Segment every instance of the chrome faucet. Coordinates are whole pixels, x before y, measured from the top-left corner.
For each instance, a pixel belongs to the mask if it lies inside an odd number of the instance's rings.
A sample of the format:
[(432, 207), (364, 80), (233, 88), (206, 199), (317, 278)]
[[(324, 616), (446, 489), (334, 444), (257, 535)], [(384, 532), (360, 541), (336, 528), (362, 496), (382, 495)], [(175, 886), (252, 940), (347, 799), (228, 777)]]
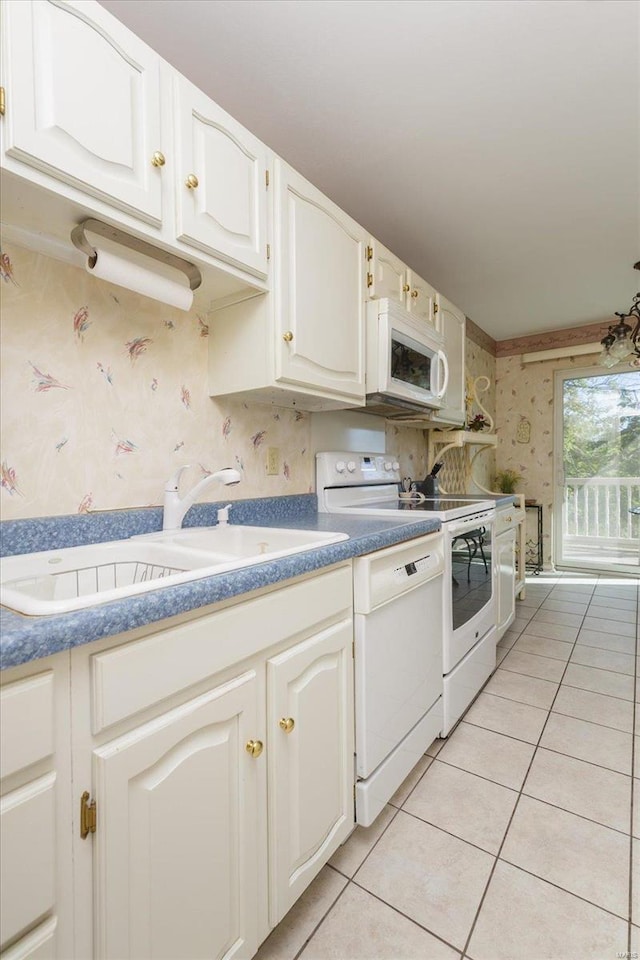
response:
[(241, 474), (233, 468), (225, 468), (208, 475), (201, 480), (186, 494), (181, 498), (179, 494), (179, 484), (181, 475), (184, 470), (189, 469), (187, 464), (178, 469), (174, 475), (167, 481), (164, 490), (163, 530), (177, 530), (181, 528), (183, 519), (187, 511), (200, 496), (212, 481), (218, 481), (225, 485), (233, 485), (239, 483), (241, 479)]

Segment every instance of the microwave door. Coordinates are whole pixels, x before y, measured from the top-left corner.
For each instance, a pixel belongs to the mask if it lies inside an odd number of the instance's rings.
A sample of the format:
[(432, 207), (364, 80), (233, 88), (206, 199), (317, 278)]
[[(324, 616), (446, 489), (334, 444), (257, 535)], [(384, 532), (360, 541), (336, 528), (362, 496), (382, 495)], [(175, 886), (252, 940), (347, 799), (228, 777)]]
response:
[(389, 364), (389, 393), (432, 406), (441, 405), (438, 398), (441, 363), (438, 353), (404, 333), (392, 328), (390, 332), (390, 341), (388, 358)]

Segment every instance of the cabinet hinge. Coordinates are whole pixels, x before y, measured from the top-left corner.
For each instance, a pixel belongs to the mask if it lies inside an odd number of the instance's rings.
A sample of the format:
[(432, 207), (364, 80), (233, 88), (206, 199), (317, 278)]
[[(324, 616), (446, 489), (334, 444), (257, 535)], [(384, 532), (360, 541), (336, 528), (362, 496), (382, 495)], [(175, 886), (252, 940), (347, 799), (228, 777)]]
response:
[(271, 258), (271, 248), (269, 243), (267, 243), (266, 248), (266, 258), (268, 262)]
[(6, 107), (5, 90), (4, 86), (0, 86), (0, 116), (4, 116), (6, 111)]
[(270, 182), (270, 175), (269, 170), (265, 170), (265, 184), (267, 189), (269, 188)]
[(437, 302), (434, 302), (433, 309), (433, 311), (434, 315), (438, 313), (439, 309), (439, 306)]
[(373, 250), (372, 246), (367, 246), (365, 256), (366, 254), (366, 260), (370, 262), (373, 258)]
[(373, 284), (373, 276), (371, 273), (367, 273), (367, 288), (370, 288)]
[(90, 792), (86, 791), (81, 795), (80, 806), (80, 834), (82, 839), (85, 839), (89, 833), (96, 833), (97, 816), (96, 805), (95, 800), (90, 801)]

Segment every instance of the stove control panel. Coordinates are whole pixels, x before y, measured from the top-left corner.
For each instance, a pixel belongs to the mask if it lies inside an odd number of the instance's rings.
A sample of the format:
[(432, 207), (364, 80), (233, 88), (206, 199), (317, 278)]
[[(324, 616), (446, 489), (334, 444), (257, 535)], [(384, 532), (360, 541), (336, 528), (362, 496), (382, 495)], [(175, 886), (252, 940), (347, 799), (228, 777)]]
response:
[(392, 454), (340, 452), (321, 452), (316, 455), (316, 463), (317, 491), (333, 486), (372, 484), (381, 483), (399, 483), (401, 479), (399, 462)]

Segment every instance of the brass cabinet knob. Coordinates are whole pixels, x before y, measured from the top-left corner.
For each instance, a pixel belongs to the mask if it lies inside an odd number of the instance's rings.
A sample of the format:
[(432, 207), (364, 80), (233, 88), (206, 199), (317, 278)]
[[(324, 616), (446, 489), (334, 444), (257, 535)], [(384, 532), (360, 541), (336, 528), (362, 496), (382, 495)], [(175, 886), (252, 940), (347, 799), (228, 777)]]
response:
[(290, 717), (286, 718), (282, 717), (279, 721), (279, 726), (284, 732), (288, 734), (292, 732), (295, 726), (295, 722), (294, 719)]
[(414, 290), (411, 291), (411, 297), (415, 299), (417, 299), (419, 295), (419, 291), (414, 289)]
[(406, 283), (405, 283), (402, 288), (405, 293), (410, 291), (410, 285)]
[(290, 342), (293, 340), (294, 336), (292, 331), (286, 331), (283, 335), (283, 340), (286, 342)]
[(264, 746), (262, 742), (258, 740), (250, 740), (246, 742), (245, 748), (252, 758), (256, 758), (260, 756), (263, 751)]
[(193, 174), (189, 174), (185, 180), (185, 184), (188, 189), (194, 189), (198, 187), (199, 183), (197, 176)]
[(160, 167), (164, 166), (166, 161), (164, 156), (162, 152), (157, 151), (153, 154), (151, 162), (154, 167)]

